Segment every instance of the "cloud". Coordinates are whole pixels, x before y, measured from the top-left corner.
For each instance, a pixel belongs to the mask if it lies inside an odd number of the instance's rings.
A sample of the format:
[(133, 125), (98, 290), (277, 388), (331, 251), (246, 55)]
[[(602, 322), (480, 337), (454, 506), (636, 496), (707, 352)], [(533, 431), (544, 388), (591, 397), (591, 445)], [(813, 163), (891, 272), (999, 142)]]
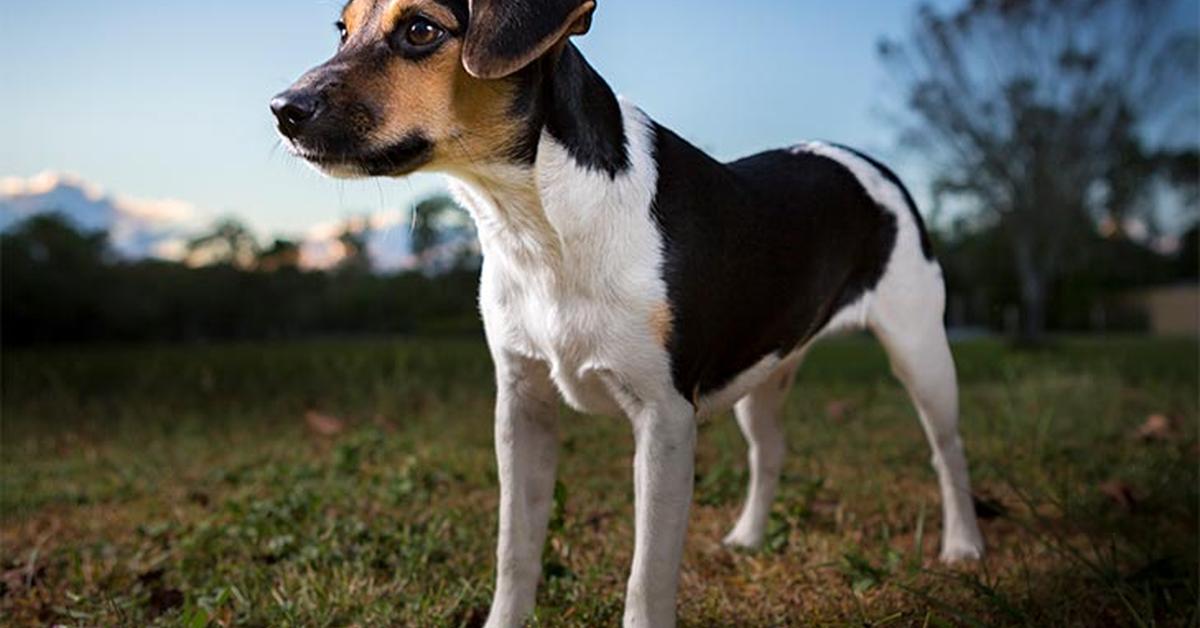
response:
[[(76, 175), (56, 172), (45, 172), (29, 178), (0, 177), (0, 232), (34, 215), (58, 212), (81, 230), (106, 232), (115, 251), (125, 259), (155, 258), (179, 261), (186, 257), (189, 240), (211, 229), (213, 216), (186, 201), (174, 199), (141, 199), (110, 193)], [(412, 254), (411, 220), (412, 209), (383, 210), (316, 224), (293, 236), (301, 251), (301, 267), (311, 270), (333, 269), (346, 259), (349, 251), (340, 238), (346, 232), (366, 234), (366, 250), (375, 271), (387, 272), (447, 266), (474, 240), (473, 234), (457, 228), (450, 231), (451, 237), (420, 260)], [(259, 236), (261, 244), (270, 242)]]
[(374, 270), (385, 272), (414, 269), (419, 262), (411, 253), (410, 218), (411, 212), (407, 210), (391, 209), (334, 221), (323, 222), (308, 229), (301, 239), (301, 264), (303, 268), (314, 270), (332, 269), (345, 260), (349, 252), (339, 238), (345, 233), (367, 233), (366, 248)]
[(201, 227), (206, 221), (206, 214), (190, 203), (175, 199), (142, 199), (112, 194), (74, 174), (51, 172), (44, 172), (29, 178), (9, 177), (0, 178), (0, 230), (4, 230), (36, 214), (58, 213), (84, 231), (107, 231), (113, 247), (123, 257), (134, 259), (157, 257), (176, 259), (181, 255), (180, 243), (187, 235)]

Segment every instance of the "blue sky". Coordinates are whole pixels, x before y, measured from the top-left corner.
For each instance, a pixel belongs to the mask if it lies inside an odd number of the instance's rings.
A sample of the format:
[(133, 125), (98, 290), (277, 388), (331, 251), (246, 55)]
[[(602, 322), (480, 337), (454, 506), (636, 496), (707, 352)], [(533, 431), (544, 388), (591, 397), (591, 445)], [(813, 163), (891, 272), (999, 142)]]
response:
[[(7, 3), (0, 24), (0, 147), (0, 176), (29, 176), (44, 170), (69, 171), (119, 194), (147, 198), (179, 198), (216, 215), (235, 214), (266, 233), (300, 233), (312, 225), (355, 214), (408, 206), (412, 196), (429, 190), (439, 179), (348, 183), (322, 179), (278, 149), (267, 103), (270, 97), (334, 51), (338, 0), (207, 0), (200, 2), (149, 0), (57, 0)], [(874, 51), (879, 37), (907, 33), (916, 8), (916, 0), (744, 0), (734, 3), (712, 0), (602, 0), (592, 33), (578, 43), (618, 92), (638, 103), (658, 120), (717, 155), (728, 158), (809, 138), (831, 139), (853, 144), (895, 159), (895, 132), (880, 112), (899, 104)], [(900, 160), (898, 169), (922, 189), (919, 174)], [(932, 4), (952, 7), (954, 0), (940, 0)]]

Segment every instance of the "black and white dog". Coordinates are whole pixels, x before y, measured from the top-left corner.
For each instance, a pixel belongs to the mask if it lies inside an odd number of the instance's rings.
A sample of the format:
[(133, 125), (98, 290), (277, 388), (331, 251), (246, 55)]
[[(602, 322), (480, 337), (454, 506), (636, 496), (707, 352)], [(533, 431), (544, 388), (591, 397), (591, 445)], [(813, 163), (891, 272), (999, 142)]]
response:
[(932, 449), (944, 506), (942, 557), (948, 561), (980, 557), (982, 550), (957, 423), (958, 405), (955, 369), (943, 325), (945, 286), (910, 194), (891, 171), (860, 153), (835, 145), (809, 143), (720, 164), (615, 95), (568, 39), (590, 29), (594, 0), (350, 0), (340, 22), (340, 50), (271, 103), (290, 150), (329, 175), (398, 177), (423, 169), (444, 172), (477, 224), (484, 252), (481, 303), (498, 386), (495, 435), (501, 489), (497, 581), (489, 626), (519, 626), (533, 610), (555, 481), (559, 397), (581, 412), (627, 415), (635, 433), (636, 546), (626, 598), (626, 626), (673, 626), (680, 564), (692, 492), (697, 420), (732, 407), (749, 444), (751, 478), (746, 506), (725, 543), (746, 548), (760, 545), (786, 447), (778, 413), (803, 355), (817, 339), (841, 330), (870, 329), (885, 345), (895, 372), (911, 393)]

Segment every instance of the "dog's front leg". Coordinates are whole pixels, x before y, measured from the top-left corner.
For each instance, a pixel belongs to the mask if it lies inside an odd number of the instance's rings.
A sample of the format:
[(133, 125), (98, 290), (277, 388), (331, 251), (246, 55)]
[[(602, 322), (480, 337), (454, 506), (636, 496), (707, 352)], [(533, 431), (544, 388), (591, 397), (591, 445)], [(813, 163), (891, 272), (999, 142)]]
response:
[(496, 588), (487, 626), (491, 628), (520, 627), (533, 611), (541, 568), (541, 557), (553, 500), (558, 444), (556, 431), (558, 400), (546, 366), (542, 363), (511, 356), (497, 356), (496, 361), (498, 392), (495, 422), (495, 440), (500, 488), (499, 529)]
[(675, 626), (678, 581), (694, 481), (694, 453), (697, 427), (693, 407), (680, 397), (661, 402), (648, 404), (633, 416), (636, 450), (634, 463), (636, 544), (630, 580), (628, 584), (624, 622), (626, 627), (655, 628)]

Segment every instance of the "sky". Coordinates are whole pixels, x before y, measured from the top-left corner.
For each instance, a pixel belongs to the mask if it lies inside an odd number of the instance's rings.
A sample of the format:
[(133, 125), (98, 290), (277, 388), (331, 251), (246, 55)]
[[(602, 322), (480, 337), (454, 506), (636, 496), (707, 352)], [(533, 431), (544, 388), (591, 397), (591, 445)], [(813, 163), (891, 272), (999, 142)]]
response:
[[(235, 215), (261, 232), (288, 235), (353, 215), (409, 207), (415, 198), (437, 189), (441, 180), (435, 177), (345, 183), (322, 178), (278, 148), (267, 101), (306, 70), (331, 56), (337, 43), (338, 0), (165, 0), (49, 0), (5, 3), (0, 16), (0, 177), (28, 177), (47, 170), (69, 172), (115, 193), (134, 197), (179, 199), (195, 205), (208, 217)], [(612, 86), (660, 122), (725, 159), (809, 139), (835, 140), (864, 148), (892, 161), (921, 190), (920, 176), (898, 158), (896, 131), (884, 113), (902, 106), (874, 51), (881, 36), (904, 36), (913, 22), (917, 0), (689, 0), (600, 0), (592, 32), (576, 42)], [(955, 0), (939, 0), (934, 6), (955, 6)]]

